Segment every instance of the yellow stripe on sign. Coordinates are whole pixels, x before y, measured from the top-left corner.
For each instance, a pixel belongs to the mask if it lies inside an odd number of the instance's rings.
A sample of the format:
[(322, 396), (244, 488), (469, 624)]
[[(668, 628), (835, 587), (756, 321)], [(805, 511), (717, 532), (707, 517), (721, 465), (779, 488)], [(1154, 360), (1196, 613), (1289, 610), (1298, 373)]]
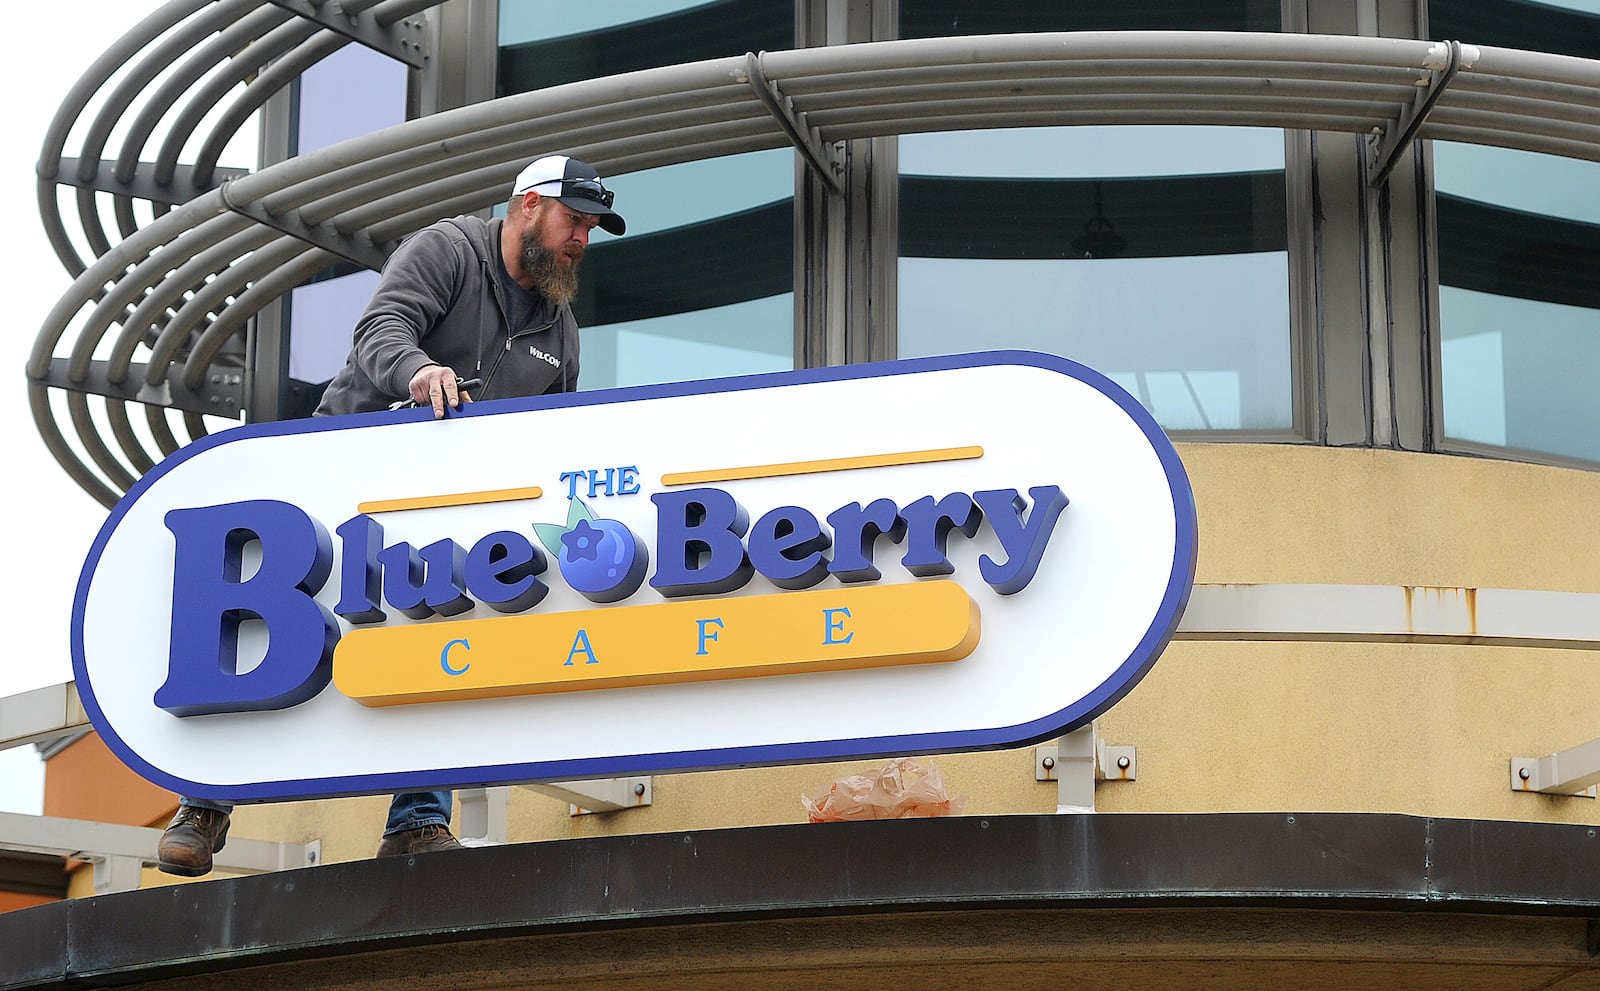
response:
[(660, 480), (663, 486), (699, 485), (740, 480), (862, 469), (981, 458), (984, 452), (980, 445), (950, 448), (868, 455), (819, 460), (664, 474)]
[(961, 586), (947, 579), (916, 583), (814, 591), (361, 629), (348, 633), (335, 649), (333, 679), (339, 691), (365, 705), (378, 706), (753, 677), (959, 660), (970, 654), (980, 639), (980, 609)]
[(470, 492), (362, 502), (358, 504), (357, 511), (367, 515), (406, 510), (438, 508), (522, 500), (531, 500), (541, 498), (543, 493), (539, 486)]

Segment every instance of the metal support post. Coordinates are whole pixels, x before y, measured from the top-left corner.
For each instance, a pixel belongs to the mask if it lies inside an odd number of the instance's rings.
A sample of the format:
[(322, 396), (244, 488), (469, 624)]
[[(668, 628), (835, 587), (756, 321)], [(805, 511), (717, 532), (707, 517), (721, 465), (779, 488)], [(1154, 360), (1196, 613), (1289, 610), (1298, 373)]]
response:
[(459, 807), (458, 826), (463, 846), (489, 846), (507, 843), (508, 825), (509, 788), (505, 787), (462, 789), (458, 792)]
[(1095, 809), (1095, 758), (1096, 726), (1092, 723), (1058, 739), (1056, 768), (1058, 785), (1058, 800), (1057, 813), (1093, 813)]
[(1099, 781), (1133, 781), (1137, 778), (1136, 748), (1131, 746), (1109, 746), (1099, 737), (1097, 724), (1092, 723), (1060, 738), (1056, 744), (1040, 746), (1035, 749), (1036, 780), (1043, 782), (1054, 781), (1058, 784), (1058, 813), (1094, 813), (1094, 788)]

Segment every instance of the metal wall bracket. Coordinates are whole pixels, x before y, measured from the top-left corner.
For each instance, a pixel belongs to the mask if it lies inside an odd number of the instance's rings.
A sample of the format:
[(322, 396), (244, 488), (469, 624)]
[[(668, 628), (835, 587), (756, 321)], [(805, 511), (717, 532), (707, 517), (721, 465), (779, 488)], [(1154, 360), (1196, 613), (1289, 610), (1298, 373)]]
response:
[(1100, 781), (1134, 781), (1137, 776), (1136, 747), (1106, 745), (1099, 736), (1096, 723), (1063, 736), (1055, 743), (1035, 747), (1035, 777), (1038, 782), (1058, 782), (1058, 812), (1094, 812), (1094, 785)]
[(1422, 64), (1423, 73), (1415, 83), (1419, 90), (1409, 105), (1403, 108), (1398, 120), (1381, 131), (1376, 130), (1368, 135), (1369, 186), (1377, 187), (1384, 182), (1458, 71), (1473, 66), (1479, 55), (1477, 48), (1454, 41), (1436, 43), (1429, 50)]
[(1510, 762), (1510, 783), (1513, 791), (1595, 799), (1600, 793), (1600, 737), (1569, 749), (1540, 758), (1513, 757)]
[(570, 816), (627, 810), (651, 805), (653, 800), (653, 785), (651, 776), (620, 778), (594, 779), (524, 784), (520, 786), (534, 792), (568, 802)]
[(268, 0), (273, 4), (320, 25), (374, 50), (419, 69), (424, 67), (428, 60), (426, 21), (422, 14), (410, 15), (393, 24), (381, 24), (370, 9), (353, 14), (346, 12), (340, 0)]
[(170, 184), (160, 184), (155, 177), (156, 164), (147, 162), (139, 162), (132, 178), (126, 182), (116, 180), (111, 162), (101, 162), (90, 179), (81, 178), (80, 159), (63, 157), (55, 176), (44, 177), (62, 184), (176, 206), (216, 188), (223, 183), (249, 174), (248, 170), (218, 167), (213, 169), (210, 183), (201, 184), (196, 181), (194, 166), (176, 165)]
[(835, 193), (843, 195), (845, 191), (843, 180), (844, 167), (829, 145), (824, 144), (794, 109), (792, 102), (780, 92), (776, 85), (765, 76), (762, 66), (762, 55), (746, 53), (745, 79), (768, 111), (777, 121), (793, 144), (806, 159), (812, 170), (820, 176)]
[[(640, 777), (528, 783), (516, 786), (569, 803), (569, 815), (574, 816), (624, 810), (652, 805), (653, 796), (652, 777)], [(509, 787), (459, 789), (459, 807), (456, 823), (464, 846), (491, 846), (508, 842)]]
[(291, 237), (337, 255), (353, 263), (374, 271), (381, 271), (389, 253), (364, 236), (357, 237), (341, 233), (330, 224), (308, 225), (301, 220), (298, 209), (279, 215), (270, 214), (256, 202), (239, 203), (234, 201), (229, 192), (231, 183), (224, 183), (219, 189), (223, 202), (229, 209)]
[[(1136, 748), (1132, 746), (1111, 746), (1097, 741), (1098, 753), (1095, 770), (1096, 781), (1133, 781), (1137, 778), (1136, 757)], [(1057, 781), (1058, 749), (1056, 744), (1040, 745), (1035, 750), (1036, 780), (1040, 782)]]

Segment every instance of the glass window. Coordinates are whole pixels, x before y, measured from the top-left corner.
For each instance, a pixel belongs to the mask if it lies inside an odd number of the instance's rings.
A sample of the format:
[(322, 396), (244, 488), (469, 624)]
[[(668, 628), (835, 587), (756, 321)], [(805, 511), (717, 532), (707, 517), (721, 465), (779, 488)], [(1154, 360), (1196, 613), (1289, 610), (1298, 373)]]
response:
[(634, 173), (610, 182), (619, 191), (617, 205), (628, 221), (628, 234), (618, 239), (596, 230), (573, 309), (582, 329), (581, 389), (591, 389), (793, 369), (794, 364), (793, 233), (793, 152), (781, 149), (671, 166)]
[[(586, 259), (574, 311), (584, 332), (579, 388), (592, 389), (788, 369), (794, 365), (793, 298), (793, 151), (785, 149), (663, 167), (605, 179), (618, 193), (617, 208), (628, 221), (628, 234), (617, 239), (596, 230)], [(795, 16), (792, 5), (764, 0), (614, 0), (605, 4), (565, 5), (525, 2), (500, 4), (498, 88), (501, 95), (636, 70), (756, 51), (794, 48)]]
[(1474, 43), (1595, 59), (1600, 51), (1600, 0), (1432, 0), (1428, 0), (1429, 35), (1436, 40), (1454, 39)]
[[(1447, 439), (1595, 461), (1600, 454), (1600, 322), (1600, 164), (1507, 149), (1435, 141), (1434, 154), (1437, 217), (1443, 428)], [(1429, 0), (1430, 37), (1600, 59), (1600, 0)]]
[(1179, 4), (1169, 0), (1119, 0), (1113, 3), (1068, 3), (1044, 4), (1034, 0), (900, 0), (901, 38), (922, 38), (968, 35), (1052, 31), (1138, 30), (1142, 29), (1175, 30), (1279, 31), (1281, 27), (1280, 0), (1188, 0)]
[(1060, 354), (1099, 370), (1129, 389), (1168, 430), (1289, 430), (1293, 423), (1282, 131), (1249, 128), (1081, 127), (904, 136), (901, 145), (898, 353), (904, 357), (990, 348), (1021, 348)]
[[(294, 111), (290, 133), (289, 155), (306, 154), (405, 121), (408, 66), (359, 44), (349, 44), (304, 71), (293, 90)], [(319, 273), (312, 281), (293, 290), (288, 298), (290, 403), (286, 413), (309, 413), (319, 400), (323, 386), (339, 371), (348, 356), (353, 328), (377, 284), (379, 274), (342, 263)]]
[(1452, 439), (1600, 462), (1600, 291), (1600, 164), (1505, 149), (1437, 142), (1434, 149), (1439, 257), (1442, 398), (1445, 436)]
[[(1060, 354), (1096, 368), (1129, 389), (1167, 429), (1279, 431), (1293, 429), (1283, 135), (1278, 129), (1096, 126), (906, 135), (900, 139), (898, 353), (905, 357), (993, 348), (1020, 348)], [(1167, 0), (1047, 5), (1024, 0), (900, 0), (900, 36), (910, 38), (1015, 32), (1102, 30), (1281, 30), (1278, 0), (1213, 0), (1175, 5)]]
[(763, 50), (776, 51), (794, 48), (795, 17), (792, 5), (764, 0), (607, 0), (603, 3), (581, 4), (502, 0), (500, 8), (497, 91), (502, 96), (574, 81)]

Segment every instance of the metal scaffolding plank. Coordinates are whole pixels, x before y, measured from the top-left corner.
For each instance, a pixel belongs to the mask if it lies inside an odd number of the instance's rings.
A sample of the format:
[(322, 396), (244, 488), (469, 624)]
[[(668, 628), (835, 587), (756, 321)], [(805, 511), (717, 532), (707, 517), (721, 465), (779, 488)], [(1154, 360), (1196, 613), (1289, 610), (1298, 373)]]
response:
[[(163, 830), (96, 821), (0, 812), (0, 849), (59, 856), (94, 863), (96, 891), (103, 892), (130, 890), (137, 887), (141, 868), (155, 865), (155, 852)], [(214, 868), (225, 871), (259, 873), (316, 865), (321, 860), (321, 840), (302, 844), (274, 842), (230, 836), (224, 848), (215, 854)]]

